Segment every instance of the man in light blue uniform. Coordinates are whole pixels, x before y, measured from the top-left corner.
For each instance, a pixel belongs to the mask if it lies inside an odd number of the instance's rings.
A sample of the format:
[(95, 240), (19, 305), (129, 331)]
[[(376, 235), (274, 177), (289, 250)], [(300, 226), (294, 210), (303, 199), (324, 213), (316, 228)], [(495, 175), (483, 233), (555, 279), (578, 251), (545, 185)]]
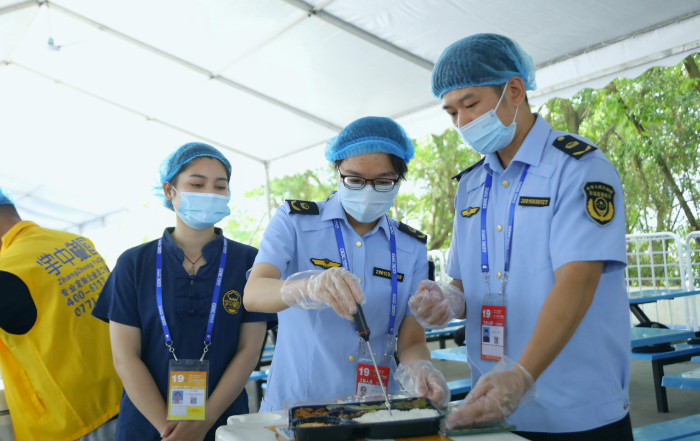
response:
[[(434, 95), (441, 99), (464, 141), (486, 157), (454, 178), (459, 181), (452, 244), (447, 269), (456, 287), (463, 287), (466, 300), (467, 345), (474, 391), (448, 420), (450, 426), (469, 425), (505, 417), (518, 428), (520, 435), (532, 440), (577, 440), (600, 439), (633, 440), (629, 418), (630, 329), (623, 271), (626, 261), (623, 192), (617, 170), (595, 145), (581, 136), (556, 131), (539, 115), (531, 113), (525, 92), (534, 89), (534, 66), (530, 57), (513, 41), (500, 35), (480, 34), (459, 41), (445, 50), (433, 70), (432, 85)], [(416, 295), (410, 304), (419, 321), (431, 324), (448, 309), (464, 317), (464, 310), (450, 305), (450, 292), (437, 287), (429, 294)], [(500, 300), (505, 308), (505, 356), (494, 355), (493, 342), (483, 343), (483, 328), (494, 323), (486, 311)], [(498, 336), (492, 326), (490, 340)]]
[[(260, 412), (281, 410), (284, 404), (311, 400), (344, 398), (361, 393), (364, 386), (358, 382), (358, 363), (362, 350), (354, 324), (349, 319), (356, 302), (363, 305), (364, 314), (371, 331), (370, 347), (392, 374), (388, 378), (388, 392), (399, 391), (399, 381), (412, 393), (429, 397), (437, 404), (449, 402), (449, 391), (443, 376), (431, 365), (423, 328), (416, 321), (407, 306), (409, 298), (428, 275), (427, 236), (386, 216), (413, 154), (413, 144), (400, 126), (388, 118), (367, 117), (351, 123), (326, 148), (326, 158), (334, 164), (338, 173), (339, 193), (322, 202), (289, 200), (279, 208), (266, 230), (244, 294), (244, 305), (252, 311), (278, 311), (279, 333), (266, 394)], [(392, 307), (392, 234), (395, 238), (396, 260), (396, 302)], [(401, 365), (398, 370), (393, 356), (395, 343)], [(346, 304), (343, 291), (347, 292), (351, 304)], [(391, 326), (392, 308), (395, 312), (395, 323)], [(339, 238), (344, 242), (342, 253)]]

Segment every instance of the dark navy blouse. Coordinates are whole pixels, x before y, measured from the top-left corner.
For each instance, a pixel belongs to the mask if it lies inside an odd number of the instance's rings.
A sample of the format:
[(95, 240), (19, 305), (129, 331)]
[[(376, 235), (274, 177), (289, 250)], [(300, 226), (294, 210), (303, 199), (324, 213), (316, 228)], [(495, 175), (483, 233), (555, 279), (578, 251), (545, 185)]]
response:
[[(255, 248), (224, 238), (220, 228), (216, 230), (218, 238), (207, 244), (202, 251), (206, 263), (193, 277), (183, 268), (184, 252), (173, 242), (170, 228), (165, 230), (163, 237), (163, 304), (176, 355), (180, 359), (198, 359), (202, 356), (209, 311), (224, 240), (228, 240), (228, 253), (212, 337), (212, 343), (206, 357), (210, 361), (209, 394), (213, 391), (238, 350), (239, 331), (242, 323), (266, 321), (269, 327), (274, 325), (277, 319), (275, 314), (252, 313), (245, 310), (242, 299), (247, 270), (251, 268), (257, 253)], [(94, 316), (103, 320), (140, 328), (142, 341), (141, 358), (152, 375), (165, 401), (168, 384), (168, 364), (172, 356), (167, 349), (157, 309), (155, 289), (157, 240), (128, 250), (121, 255), (105, 286), (93, 311)], [(157, 441), (161, 439), (160, 434), (136, 408), (124, 391), (122, 399), (116, 441)], [(205, 441), (214, 441), (216, 427), (226, 424), (228, 416), (248, 413), (248, 395), (244, 389), (205, 437)]]

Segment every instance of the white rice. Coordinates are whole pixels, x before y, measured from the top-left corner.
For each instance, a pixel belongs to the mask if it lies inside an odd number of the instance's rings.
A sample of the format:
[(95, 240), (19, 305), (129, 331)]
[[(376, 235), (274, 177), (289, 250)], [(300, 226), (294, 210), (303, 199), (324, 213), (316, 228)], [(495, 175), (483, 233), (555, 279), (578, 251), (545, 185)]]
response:
[(367, 413), (354, 420), (363, 423), (371, 423), (395, 421), (411, 420), (434, 417), (439, 415), (438, 411), (431, 409), (412, 409), (407, 411), (392, 410), (392, 414), (390, 415), (388, 410), (382, 410)]

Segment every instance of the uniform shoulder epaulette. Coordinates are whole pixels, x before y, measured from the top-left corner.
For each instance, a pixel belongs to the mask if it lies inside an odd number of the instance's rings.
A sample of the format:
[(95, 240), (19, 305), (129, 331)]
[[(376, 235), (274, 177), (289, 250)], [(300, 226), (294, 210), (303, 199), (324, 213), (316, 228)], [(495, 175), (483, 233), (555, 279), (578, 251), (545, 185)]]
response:
[(458, 182), (461, 180), (462, 176), (468, 173), (483, 163), (484, 163), (486, 157), (484, 157), (476, 163), (472, 165), (466, 169), (455, 176), (451, 178), (454, 179)]
[(583, 140), (577, 138), (571, 135), (567, 135), (556, 138), (552, 145), (556, 148), (568, 155), (571, 156), (577, 160), (579, 159), (588, 153), (589, 153), (598, 149), (594, 146)]
[(423, 243), (427, 243), (427, 235), (401, 222), (399, 224), (399, 230), (404, 232), (411, 236), (415, 237), (417, 239), (421, 242)]
[(286, 201), (290, 208), (290, 214), (319, 215), (319, 208), (317, 203), (309, 201), (293, 200), (286, 200)]

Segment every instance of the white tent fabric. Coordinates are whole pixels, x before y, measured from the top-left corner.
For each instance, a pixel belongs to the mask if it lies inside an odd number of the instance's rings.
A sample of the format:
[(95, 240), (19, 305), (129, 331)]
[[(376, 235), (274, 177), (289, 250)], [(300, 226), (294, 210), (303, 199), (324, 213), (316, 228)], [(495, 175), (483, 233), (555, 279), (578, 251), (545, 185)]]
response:
[[(60, 0), (56, 2), (0, 0), (0, 69), (0, 183), (18, 194), (20, 210), (53, 218), (57, 228), (79, 228), (92, 221), (107, 222), (124, 207), (145, 200), (159, 161), (174, 147), (189, 140), (202, 140), (223, 149), (235, 166), (235, 184), (240, 191), (263, 185), (268, 175), (279, 176), (324, 164), (320, 147), (353, 119), (369, 115), (395, 117), (415, 139), (445, 130), (450, 123), (429, 89), (431, 67), (447, 44), (478, 32), (499, 32), (517, 40), (536, 62), (538, 89), (530, 95), (532, 104), (541, 104), (553, 97), (567, 98), (586, 87), (600, 88), (618, 76), (633, 77), (654, 65), (672, 65), (700, 47), (700, 0), (515, 1), (441, 0), (315, 0), (169, 0)], [(61, 196), (66, 200), (50, 205)]]

